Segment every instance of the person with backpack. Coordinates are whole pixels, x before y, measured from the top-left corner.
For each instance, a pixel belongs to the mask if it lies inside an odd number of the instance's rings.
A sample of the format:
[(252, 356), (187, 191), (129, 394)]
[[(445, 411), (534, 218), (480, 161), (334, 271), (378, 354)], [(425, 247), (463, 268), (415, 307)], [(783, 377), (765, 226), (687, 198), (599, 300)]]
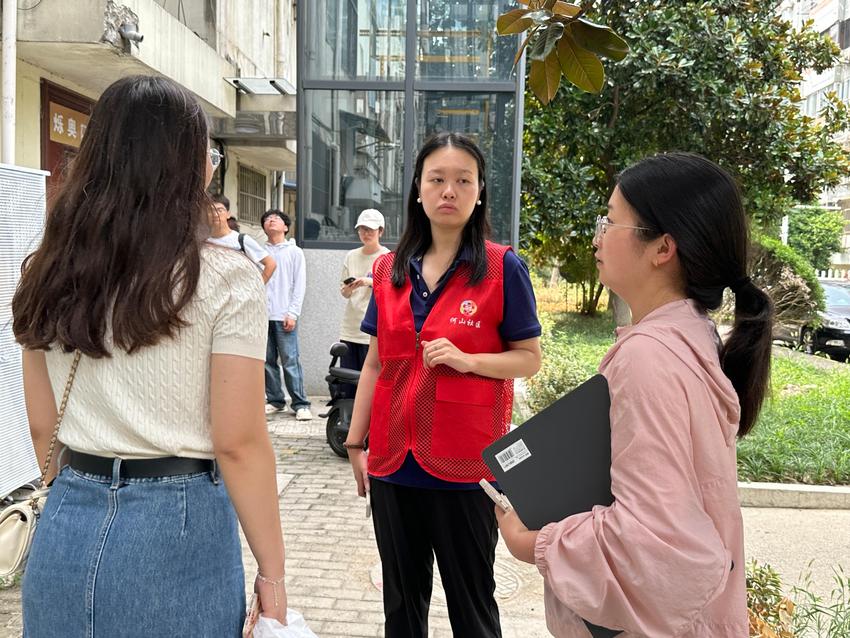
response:
[(228, 222), (229, 218), (229, 201), (225, 196), (213, 196), (214, 207), (209, 216), (209, 222), (211, 233), (207, 241), (212, 244), (239, 251), (243, 253), (253, 261), (262, 271), (263, 283), (267, 283), (276, 269), (277, 265), (273, 257), (250, 235), (233, 230)]

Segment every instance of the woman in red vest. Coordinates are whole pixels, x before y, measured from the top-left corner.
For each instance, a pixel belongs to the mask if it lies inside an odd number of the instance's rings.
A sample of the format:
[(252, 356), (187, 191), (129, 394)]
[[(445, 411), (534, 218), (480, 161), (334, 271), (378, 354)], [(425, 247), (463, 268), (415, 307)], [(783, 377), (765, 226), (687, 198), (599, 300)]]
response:
[[(361, 327), (372, 339), (362, 371), (347, 445), (360, 497), (370, 492), (377, 543), (382, 562), (386, 638), (426, 638), (435, 555), (446, 594), (453, 634), (466, 638), (501, 637), (493, 568), (498, 533), (492, 503), (478, 485), (480, 478), (494, 479), (480, 457), (482, 449), (508, 431), (512, 408), (513, 378), (532, 376), (540, 366), (539, 328), (533, 291), (526, 266), (509, 248), (486, 241), (489, 231), (483, 154), (470, 138), (454, 133), (443, 133), (428, 139), (417, 157), (408, 208), (408, 223), (396, 251), (378, 259), (374, 267), (374, 295)], [(369, 454), (362, 449), (369, 434)]]

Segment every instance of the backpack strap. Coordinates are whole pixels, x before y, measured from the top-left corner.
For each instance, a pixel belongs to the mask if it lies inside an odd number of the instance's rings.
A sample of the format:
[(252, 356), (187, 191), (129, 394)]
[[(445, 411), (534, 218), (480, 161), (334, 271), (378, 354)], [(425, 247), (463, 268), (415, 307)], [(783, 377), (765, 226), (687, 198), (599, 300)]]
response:
[(238, 242), (240, 247), (240, 251), (244, 253), (246, 253), (245, 249), (244, 242), (245, 233), (239, 233), (238, 238)]

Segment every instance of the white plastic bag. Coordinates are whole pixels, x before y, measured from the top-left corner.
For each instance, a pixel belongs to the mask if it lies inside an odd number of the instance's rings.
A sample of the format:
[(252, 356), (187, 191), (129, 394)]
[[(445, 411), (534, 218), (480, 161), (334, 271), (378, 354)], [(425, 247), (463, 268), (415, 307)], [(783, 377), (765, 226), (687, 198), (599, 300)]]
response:
[(281, 625), (276, 619), (260, 616), (254, 629), (253, 634), (253, 638), (317, 638), (316, 634), (309, 628), (303, 616), (298, 612), (288, 608), (286, 618), (287, 622), (286, 626)]

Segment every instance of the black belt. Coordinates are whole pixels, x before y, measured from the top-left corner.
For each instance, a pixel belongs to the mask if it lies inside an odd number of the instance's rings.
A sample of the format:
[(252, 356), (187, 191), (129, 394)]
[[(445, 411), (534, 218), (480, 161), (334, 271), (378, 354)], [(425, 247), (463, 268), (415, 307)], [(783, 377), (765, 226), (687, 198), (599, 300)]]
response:
[[(158, 457), (160, 458), (121, 460), (120, 469), (120, 476), (126, 478), (155, 478), (215, 471), (215, 461), (211, 459), (201, 459), (182, 457)], [(88, 454), (68, 449), (68, 464), (73, 468), (82, 472), (90, 474), (109, 477), (113, 476), (114, 458), (104, 457)]]

